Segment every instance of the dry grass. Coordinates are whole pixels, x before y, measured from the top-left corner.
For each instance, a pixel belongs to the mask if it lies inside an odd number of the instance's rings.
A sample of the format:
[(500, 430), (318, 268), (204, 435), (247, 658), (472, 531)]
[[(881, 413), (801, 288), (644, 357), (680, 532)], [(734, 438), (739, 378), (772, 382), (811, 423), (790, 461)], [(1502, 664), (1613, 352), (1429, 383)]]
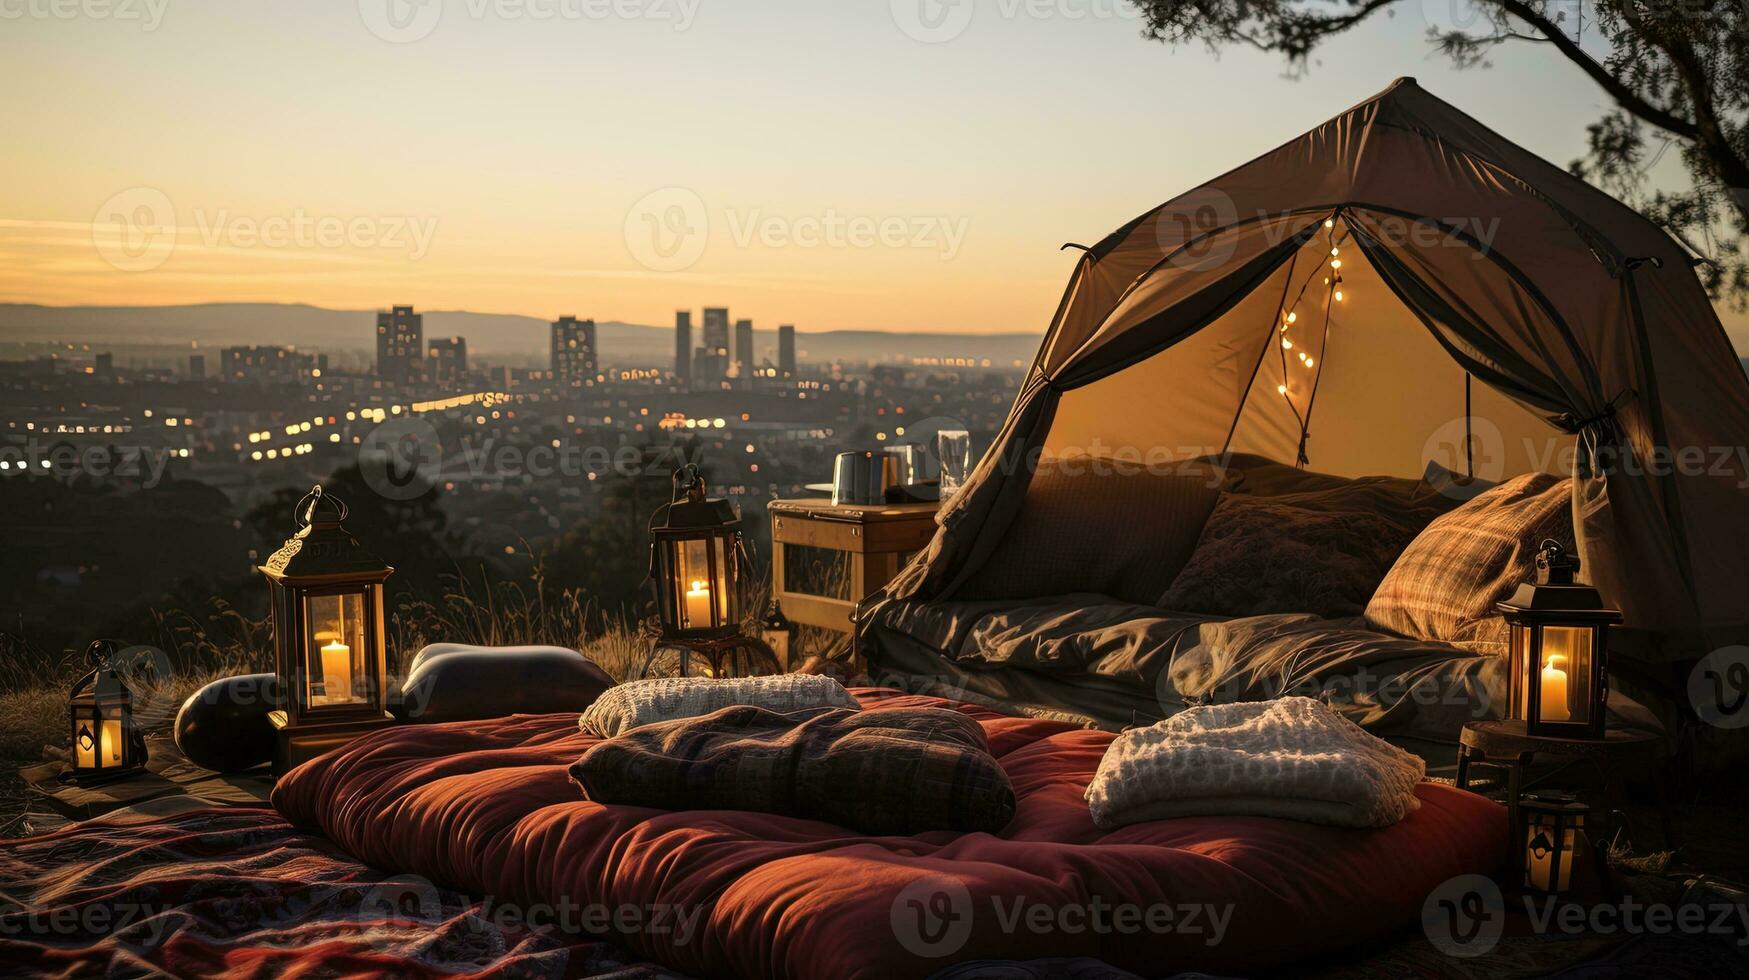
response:
[[(615, 679), (624, 680), (653, 649), (653, 639), (627, 619), (602, 612), (590, 599), (573, 590), (549, 591), (538, 568), (528, 583), (455, 579), (437, 601), (403, 600), (389, 613), (390, 672), (396, 687), (413, 655), (429, 642), (452, 642), (492, 646), (549, 645), (578, 649)], [(140, 722), (149, 733), (168, 733), (181, 703), (202, 686), (221, 677), (274, 670), (270, 626), (216, 600), (203, 614), (177, 610), (156, 615), (158, 637), (149, 638), (134, 662), (145, 666), (129, 676)], [(11, 636), (0, 656), (0, 838), (13, 833), (21, 823), (26, 798), (18, 769), (67, 754), (67, 699), (72, 686), (87, 669), (75, 650), (49, 655)]]

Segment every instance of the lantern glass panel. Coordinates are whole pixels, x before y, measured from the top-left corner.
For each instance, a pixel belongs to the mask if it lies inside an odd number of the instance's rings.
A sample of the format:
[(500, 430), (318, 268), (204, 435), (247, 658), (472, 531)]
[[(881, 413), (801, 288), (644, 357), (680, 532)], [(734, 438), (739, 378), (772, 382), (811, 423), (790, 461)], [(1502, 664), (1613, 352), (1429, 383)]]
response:
[(1528, 686), (1524, 681), (1526, 670), (1526, 661), (1531, 655), (1531, 627), (1515, 623), (1509, 626), (1509, 642), (1510, 690), (1509, 695), (1513, 710), (1510, 717), (1517, 719), (1526, 719), (1529, 713)]
[(1531, 812), (1527, 821), (1526, 838), (1526, 885), (1539, 891), (1551, 893), (1565, 892), (1570, 888), (1573, 864), (1578, 847), (1578, 838), (1582, 825), (1582, 817)]
[(721, 535), (705, 538), (692, 538), (678, 542), (678, 573), (671, 584), (677, 593), (676, 600), (680, 628), (688, 630), (717, 628), (730, 621), (729, 603), (733, 584), (729, 581), (727, 539)]
[(1594, 629), (1589, 626), (1567, 626), (1548, 625), (1541, 627), (1542, 637), (1538, 674), (1539, 692), (1539, 720), (1545, 722), (1589, 723), (1593, 699), (1591, 684)]
[(305, 600), (306, 624), (305, 702), (313, 707), (361, 705), (369, 702), (371, 680), (367, 666), (366, 604), (370, 598), (369, 591), (362, 591), (308, 596)]
[(100, 710), (93, 706), (74, 709), (72, 739), (76, 769), (93, 770), (118, 768), (123, 765), (124, 744), (121, 717), (117, 716), (105, 718)]

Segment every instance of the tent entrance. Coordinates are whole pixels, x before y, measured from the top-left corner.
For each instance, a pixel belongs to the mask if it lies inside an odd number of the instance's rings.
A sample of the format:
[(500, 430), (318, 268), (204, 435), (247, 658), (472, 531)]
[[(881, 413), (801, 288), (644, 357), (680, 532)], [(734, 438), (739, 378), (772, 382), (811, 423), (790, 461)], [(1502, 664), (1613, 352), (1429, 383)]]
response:
[[(1163, 462), (1229, 451), (1251, 453), (1333, 474), (1421, 476), (1428, 462), (1493, 480), (1531, 471), (1568, 472), (1572, 440), (1532, 409), (1470, 374), (1427, 318), (1409, 307), (1368, 256), (1396, 240), (1402, 251), (1422, 251), (1395, 227), (1363, 226), (1358, 237), (1345, 214), (1327, 221), (1222, 314), (1156, 354), (1062, 394), (1044, 445), (1046, 455), (1095, 455)], [(1466, 276), (1509, 280), (1495, 265), (1453, 236), (1433, 246), (1454, 253), (1420, 265), (1468, 265)], [(1138, 284), (1129, 297), (1133, 320), (1144, 318), (1149, 287)], [(1183, 292), (1164, 283), (1156, 292), (1168, 296)]]

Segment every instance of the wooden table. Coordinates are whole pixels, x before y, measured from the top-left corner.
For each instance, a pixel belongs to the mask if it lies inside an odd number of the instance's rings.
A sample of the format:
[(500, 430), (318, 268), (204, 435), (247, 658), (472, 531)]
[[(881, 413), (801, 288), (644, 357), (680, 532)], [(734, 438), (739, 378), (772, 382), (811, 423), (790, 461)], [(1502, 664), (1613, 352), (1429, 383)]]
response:
[(1621, 776), (1632, 769), (1649, 773), (1657, 789), (1661, 829), (1667, 848), (1676, 847), (1666, 787), (1666, 765), (1674, 750), (1665, 736), (1608, 728), (1603, 739), (1582, 739), (1528, 735), (1523, 720), (1493, 720), (1468, 723), (1461, 729), (1456, 786), (1468, 790), (1471, 766), (1478, 765), (1504, 769), (1507, 775), (1506, 799), (1510, 825), (1516, 834), (1519, 801), (1523, 792), (1523, 773), (1539, 754), (1582, 760), (1597, 766), (1606, 796), (1621, 796)]
[[(926, 546), (936, 531), (934, 519), (939, 503), (931, 502), (879, 505), (833, 505), (827, 498), (776, 500), (767, 506), (772, 526), (773, 593), (792, 622), (854, 634), (851, 618), (858, 602), (892, 581), (910, 555)], [(788, 548), (809, 547), (845, 554), (848, 566), (843, 596), (796, 590), (787, 569)]]

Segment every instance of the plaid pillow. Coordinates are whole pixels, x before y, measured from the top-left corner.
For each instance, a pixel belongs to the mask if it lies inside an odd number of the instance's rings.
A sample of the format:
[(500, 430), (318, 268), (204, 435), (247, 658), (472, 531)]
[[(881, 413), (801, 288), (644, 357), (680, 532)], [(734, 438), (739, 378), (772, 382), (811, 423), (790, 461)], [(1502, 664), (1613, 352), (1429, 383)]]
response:
[(758, 705), (781, 713), (816, 707), (859, 707), (858, 702), (834, 679), (823, 675), (785, 674), (742, 678), (649, 678), (618, 684), (599, 696), (579, 717), (580, 730), (607, 739), (648, 723), (703, 716), (733, 704)]
[(1507, 627), (1494, 607), (1531, 576), (1540, 542), (1552, 538), (1572, 549), (1571, 481), (1533, 472), (1500, 484), (1431, 523), (1404, 551), (1381, 582), (1364, 611), (1368, 623), (1375, 628), (1407, 636), (1454, 643), (1488, 654), (1504, 654), (1507, 649)]
[(872, 834), (909, 834), (933, 830), (998, 832), (1013, 818), (1016, 797), (1005, 773), (989, 753), (981, 724), (960, 712), (935, 708), (883, 709), (870, 711), (818, 708), (784, 714), (742, 704), (706, 716), (647, 725), (589, 748), (569, 771), (591, 801), (674, 810), (721, 809), (758, 811), (831, 822)]

